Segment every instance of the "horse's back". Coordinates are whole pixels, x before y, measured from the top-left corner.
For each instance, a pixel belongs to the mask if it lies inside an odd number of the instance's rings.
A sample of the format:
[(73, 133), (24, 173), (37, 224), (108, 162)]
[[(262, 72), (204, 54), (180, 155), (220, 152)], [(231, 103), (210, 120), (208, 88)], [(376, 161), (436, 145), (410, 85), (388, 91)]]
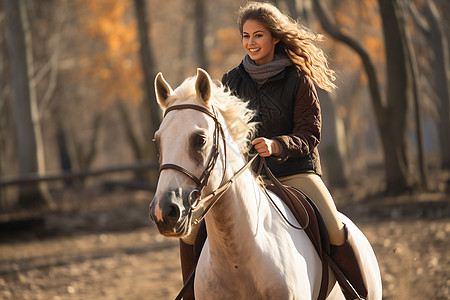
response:
[[(368, 287), (368, 300), (382, 300), (382, 284), (380, 271), (376, 256), (370, 243), (366, 237), (358, 227), (346, 216), (340, 213), (341, 219), (347, 226), (356, 242), (363, 262), (364, 270), (367, 279)], [(330, 276), (329, 289), (327, 300), (345, 299), (336, 280), (333, 272), (329, 269)], [(299, 226), (298, 222), (283, 201), (275, 197), (277, 206), (279, 207), (281, 211), (294, 226)], [(291, 227), (289, 231), (291, 236), (295, 242), (296, 246), (303, 245), (305, 244), (305, 239), (309, 241), (305, 234), (303, 235), (299, 235), (297, 230)], [(317, 259), (315, 250), (307, 256), (313, 264), (317, 266)], [(316, 274), (309, 274), (309, 278), (317, 278), (317, 271)], [(316, 266), (314, 269), (317, 270)]]
[[(340, 213), (341, 219), (347, 226), (356, 242), (363, 262), (364, 270), (368, 284), (368, 300), (377, 300), (382, 299), (382, 285), (380, 272), (377, 260), (374, 252), (370, 243), (358, 227), (346, 216)], [(335, 278), (333, 271), (329, 267), (329, 290), (327, 300), (345, 299)], [(299, 226), (297, 221), (286, 205), (280, 199), (275, 203), (280, 209), (281, 211), (293, 225)], [(304, 238), (300, 238), (299, 232), (291, 227), (289, 231), (294, 240), (295, 240), (301, 245), (305, 244)], [(310, 262), (315, 261), (312, 257), (319, 258), (313, 254), (309, 255)], [(317, 261), (312, 264), (317, 265)], [(314, 278), (314, 274), (313, 276), (309, 278)]]

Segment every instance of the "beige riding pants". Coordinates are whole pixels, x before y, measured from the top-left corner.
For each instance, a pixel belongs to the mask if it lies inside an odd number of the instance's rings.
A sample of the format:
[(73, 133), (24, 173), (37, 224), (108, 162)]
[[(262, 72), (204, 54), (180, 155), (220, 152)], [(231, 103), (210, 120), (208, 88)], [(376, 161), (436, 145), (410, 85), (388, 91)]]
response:
[(338, 212), (333, 199), (330, 193), (321, 178), (321, 177), (316, 174), (310, 174), (306, 173), (304, 174), (299, 174), (278, 178), (279, 181), (285, 185), (292, 186), (300, 190), (312, 200), (317, 207), (322, 217), (327, 228), (331, 244), (336, 245), (342, 245), (345, 241), (345, 233), (344, 226), (339, 217)]

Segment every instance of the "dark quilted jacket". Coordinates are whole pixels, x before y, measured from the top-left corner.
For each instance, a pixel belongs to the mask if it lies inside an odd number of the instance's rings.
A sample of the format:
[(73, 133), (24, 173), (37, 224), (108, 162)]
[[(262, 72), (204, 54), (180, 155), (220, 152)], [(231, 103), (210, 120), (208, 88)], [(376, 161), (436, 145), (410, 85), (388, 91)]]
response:
[(281, 177), (301, 173), (311, 173), (322, 174), (319, 155), (317, 147), (320, 141), (321, 133), (321, 123), (320, 106), (316, 91), (312, 82), (298, 72), (294, 66), (288, 67), (283, 71), (268, 80), (259, 87), (252, 79), (241, 64), (225, 74), (222, 79), (222, 83), (227, 87), (237, 96), (245, 101), (250, 101), (249, 107), (257, 111), (255, 119), (259, 124), (257, 136), (275, 139), (282, 145), (282, 154), (278, 157), (272, 157), (266, 161), (270, 169), (276, 177)]

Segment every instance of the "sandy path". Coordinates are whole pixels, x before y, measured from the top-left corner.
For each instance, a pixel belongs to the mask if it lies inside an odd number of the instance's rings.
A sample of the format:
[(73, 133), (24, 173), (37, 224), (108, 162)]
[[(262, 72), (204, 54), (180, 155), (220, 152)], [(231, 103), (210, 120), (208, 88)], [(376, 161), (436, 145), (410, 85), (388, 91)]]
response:
[[(114, 203), (108, 195), (108, 207), (100, 206), (88, 211), (82, 210), (55, 215), (48, 217), (43, 227), (31, 232), (3, 232), (0, 236), (0, 299), (173, 299), (182, 285), (178, 259), (178, 241), (160, 237), (153, 225), (147, 222), (146, 211), (148, 197), (134, 194), (132, 204), (120, 205), (125, 195), (119, 193)], [(450, 202), (447, 194), (414, 200), (414, 208), (410, 202), (405, 204), (401, 200), (387, 198), (372, 200), (365, 204), (351, 202), (342, 206), (342, 210), (357, 223), (372, 243), (380, 263), (384, 287), (384, 299), (418, 299), (450, 299)]]

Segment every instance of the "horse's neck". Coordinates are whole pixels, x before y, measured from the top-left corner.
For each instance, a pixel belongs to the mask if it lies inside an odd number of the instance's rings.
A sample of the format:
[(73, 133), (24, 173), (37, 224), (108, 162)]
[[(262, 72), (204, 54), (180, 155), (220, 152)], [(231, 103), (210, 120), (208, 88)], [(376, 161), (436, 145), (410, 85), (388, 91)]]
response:
[[(217, 254), (217, 257), (227, 259), (229, 262), (239, 260), (245, 260), (246, 254), (253, 252), (256, 242), (255, 238), (258, 232), (261, 222), (267, 215), (272, 213), (265, 195), (261, 188), (258, 184), (249, 168), (235, 179), (228, 191), (219, 199), (205, 218), (208, 235), (209, 247), (211, 254)], [(227, 143), (227, 147), (221, 149), (221, 153), (227, 153), (227, 158), (223, 157), (222, 164), (227, 164), (227, 172), (225, 179), (231, 178), (245, 163), (239, 152), (238, 147), (232, 139), (227, 126), (223, 127)], [(222, 124), (225, 124), (224, 120), (219, 116)]]
[(258, 226), (270, 211), (266, 197), (248, 169), (242, 175), (237, 178), (230, 188), (215, 205), (207, 216), (206, 219), (210, 251), (215, 252), (219, 257), (223, 257), (229, 260), (245, 259), (244, 253), (250, 248), (254, 247), (256, 242), (254, 238), (258, 232)]
[[(230, 188), (217, 202), (206, 216), (206, 223), (208, 239), (199, 261), (197, 277), (201, 283), (195, 285), (200, 294), (209, 298), (219, 298), (225, 291), (235, 299), (263, 298), (272, 299), (287, 299), (292, 295), (303, 293), (306, 299), (316, 298), (313, 289), (320, 284), (320, 276), (321, 268), (319, 258), (315, 252), (304, 231), (299, 231), (297, 236), (292, 235), (292, 229), (288, 228), (276, 211), (271, 205), (265, 194), (254, 179), (251, 171), (247, 170), (234, 180)], [(226, 179), (230, 178), (239, 168), (230, 166)], [(238, 165), (242, 166), (243, 162), (237, 163), (237, 159), (228, 159)], [(311, 267), (306, 268), (305, 261), (309, 262)], [(214, 292), (211, 287), (218, 287)], [(287, 242), (277, 243), (281, 240)]]

